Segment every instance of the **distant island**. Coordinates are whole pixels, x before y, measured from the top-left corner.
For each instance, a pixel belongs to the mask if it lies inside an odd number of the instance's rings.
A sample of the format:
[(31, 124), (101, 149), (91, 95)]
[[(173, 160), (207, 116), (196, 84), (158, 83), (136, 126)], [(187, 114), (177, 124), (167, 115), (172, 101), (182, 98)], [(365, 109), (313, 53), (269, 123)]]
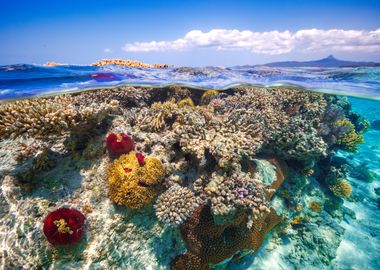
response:
[(290, 61), (276, 62), (268, 63), (260, 66), (277, 67), (350, 67), (373, 66), (380, 66), (380, 63), (370, 62), (359, 62), (342, 60), (335, 58), (332, 54), (327, 57), (319, 60), (307, 61)]
[(112, 64), (114, 65), (118, 65), (131, 67), (142, 68), (168, 68), (171, 66), (167, 64), (149, 64), (143, 63), (139, 61), (135, 60), (134, 60), (114, 59), (104, 59), (100, 61), (99, 61), (90, 65), (95, 66), (103, 66)]

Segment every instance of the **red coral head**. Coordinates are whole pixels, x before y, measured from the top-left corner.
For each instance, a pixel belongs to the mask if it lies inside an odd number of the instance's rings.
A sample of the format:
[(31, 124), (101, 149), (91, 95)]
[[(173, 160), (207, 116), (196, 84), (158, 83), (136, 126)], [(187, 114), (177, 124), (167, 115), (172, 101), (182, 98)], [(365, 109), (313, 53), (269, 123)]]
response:
[(123, 154), (128, 154), (129, 152), (134, 150), (135, 146), (133, 141), (129, 136), (124, 133), (112, 133), (107, 136), (106, 140), (106, 144), (108, 152), (113, 156), (118, 157)]
[(144, 166), (145, 162), (145, 158), (143, 154), (139, 153), (136, 153), (136, 157), (138, 161), (140, 166)]
[(61, 208), (52, 212), (46, 217), (44, 222), (43, 231), (49, 242), (54, 245), (63, 246), (72, 245), (77, 243), (81, 241), (83, 233), (83, 227), (85, 218), (83, 214), (77, 210), (73, 209), (65, 208)]

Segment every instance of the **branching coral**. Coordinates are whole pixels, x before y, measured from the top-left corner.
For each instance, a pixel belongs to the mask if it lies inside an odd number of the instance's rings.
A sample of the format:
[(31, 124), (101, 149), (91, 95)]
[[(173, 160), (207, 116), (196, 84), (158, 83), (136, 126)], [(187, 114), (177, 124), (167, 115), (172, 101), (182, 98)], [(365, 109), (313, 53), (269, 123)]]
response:
[(130, 208), (139, 208), (151, 202), (156, 193), (155, 185), (160, 183), (164, 174), (164, 167), (158, 159), (149, 157), (145, 158), (143, 167), (141, 165), (138, 156), (136, 156), (136, 152), (132, 151), (127, 155), (123, 155), (111, 164), (108, 170), (109, 196), (116, 204), (124, 205)]
[(197, 205), (197, 200), (193, 192), (188, 188), (179, 186), (178, 184), (174, 184), (164, 193), (159, 196), (154, 207), (155, 207), (156, 211), (155, 210), (156, 215), (161, 222), (174, 226), (181, 224), (192, 214)]
[(214, 216), (234, 216), (238, 208), (249, 209), (253, 210), (254, 219), (258, 219), (263, 214), (269, 211), (265, 198), (264, 187), (258, 178), (258, 174), (253, 175), (241, 173), (242, 174), (235, 174), (229, 177), (213, 173), (211, 182), (206, 186), (205, 191), (211, 200), (211, 209)]
[(226, 167), (231, 160), (240, 160), (242, 155), (252, 156), (263, 150), (270, 150), (287, 159), (308, 160), (322, 155), (326, 153), (327, 146), (317, 132), (326, 103), (322, 95), (293, 89), (279, 88), (274, 89), (268, 88), (245, 88), (241, 91), (236, 90), (234, 94), (222, 99), (218, 98), (213, 100), (209, 106), (180, 107), (174, 101), (170, 101), (154, 103), (149, 109), (144, 109), (139, 112), (136, 121), (140, 125), (142, 130), (165, 132), (173, 140), (179, 142), (183, 152), (193, 154), (200, 160), (207, 151), (213, 156), (221, 167)]
[(79, 123), (84, 123), (93, 121), (98, 122), (107, 115), (115, 110), (118, 105), (118, 101), (112, 101), (108, 103), (92, 104), (88, 106), (80, 105), (76, 105), (72, 96), (62, 95), (51, 98), (42, 98), (23, 100), (7, 103), (0, 105), (0, 138), (5, 138), (10, 137), (14, 138), (21, 135), (25, 135), (42, 138), (54, 134), (60, 134), (64, 131), (68, 131), (72, 127)]
[(346, 181), (342, 179), (338, 179), (335, 183), (330, 186), (330, 189), (335, 196), (341, 198), (348, 198), (351, 196), (352, 192), (352, 186)]

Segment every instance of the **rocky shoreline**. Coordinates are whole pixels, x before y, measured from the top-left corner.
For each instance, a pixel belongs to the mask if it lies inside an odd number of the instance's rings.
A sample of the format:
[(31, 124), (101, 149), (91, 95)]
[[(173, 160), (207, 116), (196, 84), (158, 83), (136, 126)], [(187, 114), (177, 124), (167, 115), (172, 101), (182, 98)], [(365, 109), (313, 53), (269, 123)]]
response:
[[(261, 88), (248, 86), (232, 88), (223, 91), (192, 89), (179, 86), (170, 86), (162, 88), (122, 86), (43, 98), (16, 101), (0, 104), (0, 170), (1, 180), (0, 223), (1, 235), (0, 260), (6, 269), (58, 268), (64, 266), (73, 269), (207, 269), (241, 263), (246, 255), (256, 253), (256, 263), (263, 262), (272, 256), (277, 256), (296, 269), (310, 267), (326, 269), (332, 266), (344, 229), (338, 224), (346, 216), (355, 217), (353, 213), (343, 206), (343, 200), (350, 200), (352, 188), (345, 179), (348, 175), (343, 161), (334, 155), (338, 149), (354, 153), (368, 126), (368, 121), (351, 111), (350, 104), (345, 98), (309, 92), (301, 89), (286, 87)], [(85, 235), (80, 243), (71, 248), (50, 245), (41, 231), (47, 213), (61, 207), (75, 208), (85, 215)], [(123, 164), (137, 164), (134, 150), (147, 158), (155, 158), (163, 165), (164, 173), (149, 181), (149, 171), (131, 176)], [(113, 158), (106, 149), (105, 138), (110, 133), (127, 133), (136, 146), (128, 155)], [(141, 202), (139, 194), (149, 190), (149, 197), (141, 203), (131, 205), (128, 201)], [(123, 184), (136, 180), (137, 186)], [(121, 165), (126, 175), (117, 170)], [(114, 198), (128, 198), (127, 202)]]

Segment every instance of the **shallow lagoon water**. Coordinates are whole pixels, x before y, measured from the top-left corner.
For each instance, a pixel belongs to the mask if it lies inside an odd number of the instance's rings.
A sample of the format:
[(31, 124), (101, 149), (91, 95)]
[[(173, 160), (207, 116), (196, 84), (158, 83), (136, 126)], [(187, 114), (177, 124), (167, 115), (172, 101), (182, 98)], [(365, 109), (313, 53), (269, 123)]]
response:
[[(38, 254), (46, 264), (35, 262), (25, 266), (27, 270), (37, 266), (53, 269), (61, 269), (65, 263), (70, 269), (118, 269), (169, 269), (173, 254), (177, 255), (185, 250), (183, 244), (173, 245), (173, 239), (180, 242), (178, 232), (162, 226), (155, 219), (152, 209), (132, 214), (121, 206), (116, 207), (107, 199), (100, 199), (99, 187), (91, 187), (91, 193), (81, 181), (94, 171), (83, 168), (84, 172), (65, 172), (62, 176), (59, 167), (55, 173), (54, 168), (42, 175), (52, 178), (56, 172), (60, 179), (41, 184), (42, 190), (34, 190), (31, 197), (20, 191), (7, 180), (2, 179), (2, 197), (5, 193), (6, 200), (2, 202), (2, 225), (6, 227), (5, 218), (14, 211), (15, 223), (15, 230), (10, 231), (4, 230), (2, 234), (1, 263), (8, 267), (12, 267), (7, 258), (16, 258), (22, 254), (24, 249), (29, 249), (26, 256), (23, 260), (32, 254), (33, 241), (41, 241), (35, 251), (40, 253), (45, 247), (40, 222), (34, 230), (28, 227), (42, 220), (42, 215), (55, 207), (38, 207), (34, 210), (26, 205), (35, 203), (42, 204), (51, 202), (53, 197), (60, 198), (59, 206), (81, 205), (77, 201), (79, 197), (72, 196), (78, 189), (85, 193), (90, 204), (99, 203), (102, 210), (109, 209), (103, 217), (103, 223), (90, 215), (89, 223), (102, 224), (111, 232), (115, 230), (111, 235), (97, 236), (96, 241), (104, 241), (102, 245), (93, 245), (95, 229), (91, 228), (86, 236), (90, 241), (87, 251), (85, 246), (77, 247), (78, 252), (75, 256), (63, 255), (53, 260), (51, 250), (44, 255)], [(137, 85), (167, 85), (177, 83), (210, 89), (226, 89), (230, 86), (252, 83), (256, 85), (298, 85), (318, 92), (335, 93), (349, 96), (353, 111), (363, 116), (370, 122), (380, 119), (380, 107), (379, 72), (379, 68), (304, 69), (296, 68), (282, 69), (259, 67), (218, 68), (150, 70), (124, 68), (113, 66), (99, 68), (91, 67), (61, 67), (51, 68), (22, 65), (2, 67), (0, 73), (0, 99), (24, 98), (66, 92), (76, 92), (88, 88), (130, 84)], [(213, 268), (221, 269), (379, 269), (380, 245), (380, 226), (378, 222), (380, 215), (380, 130), (369, 128), (364, 135), (365, 143), (358, 146), (358, 150), (354, 153), (338, 150), (334, 156), (342, 158), (348, 167), (348, 174), (346, 179), (352, 187), (352, 196), (348, 199), (344, 199), (342, 207), (344, 214), (336, 218), (334, 214), (322, 212), (321, 219), (330, 219), (327, 225), (322, 222), (325, 234), (314, 242), (303, 228), (294, 227), (287, 237), (275, 230), (269, 234), (258, 252), (235, 261), (227, 261)], [(308, 183), (316, 190), (327, 189), (311, 176)], [(136, 236), (134, 243), (131, 235), (120, 238), (115, 234), (122, 234), (129, 229)], [(320, 221), (318, 215), (311, 217), (318, 223), (305, 224), (313, 230)], [(37, 212), (35, 221), (29, 213), (23, 213), (24, 209)], [(339, 232), (339, 241), (336, 243), (329, 238), (337, 237), (334, 232)], [(316, 193), (312, 190), (309, 197), (299, 199), (309, 201)], [(99, 176), (94, 180), (96, 186), (104, 180)], [(7, 147), (1, 144), (2, 156), (8, 151)], [(22, 205), (10, 199), (9, 194), (20, 201)], [(12, 242), (11, 237), (18, 237), (22, 240)], [(335, 252), (334, 258), (329, 257), (328, 251)], [(144, 260), (149, 260), (154, 258), (153, 262), (144, 264)], [(91, 181), (85, 180), (85, 185), (91, 186)], [(152, 240), (147, 242), (144, 238), (153, 236)], [(72, 166), (72, 161), (66, 160), (68, 166)], [(63, 181), (59, 186), (53, 181)], [(15, 249), (11, 248), (12, 243), (17, 245)], [(358, 98), (353, 96), (364, 96), (368, 98)], [(49, 187), (54, 195), (50, 196)], [(2, 169), (8, 165), (2, 163)], [(7, 209), (7, 203), (12, 206)], [(80, 157), (79, 163), (84, 162)]]

